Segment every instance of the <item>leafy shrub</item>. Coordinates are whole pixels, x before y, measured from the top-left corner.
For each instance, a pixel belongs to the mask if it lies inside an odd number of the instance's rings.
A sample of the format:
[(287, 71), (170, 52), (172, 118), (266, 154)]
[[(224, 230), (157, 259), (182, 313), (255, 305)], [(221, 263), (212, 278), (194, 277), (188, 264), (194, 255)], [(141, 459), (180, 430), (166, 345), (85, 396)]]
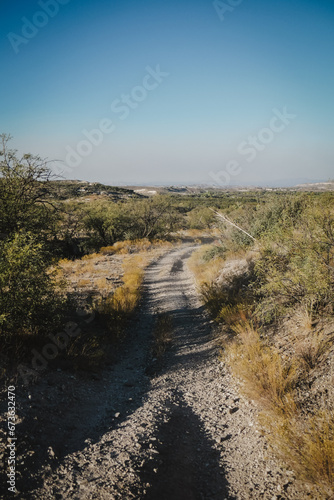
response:
[(214, 214), (209, 208), (203, 207), (196, 207), (187, 214), (187, 224), (190, 229), (209, 229), (213, 224), (215, 219)]
[(19, 232), (0, 244), (0, 330), (3, 335), (36, 334), (46, 334), (50, 329), (55, 328), (60, 318), (60, 310), (66, 300), (60, 295), (59, 284), (55, 280), (54, 274), (48, 271), (50, 261), (43, 245), (30, 233)]
[(260, 317), (264, 309), (268, 315), (275, 315), (274, 312), (277, 308), (286, 307), (296, 304), (302, 304), (308, 308), (317, 308), (326, 306), (332, 302), (334, 295), (334, 216), (320, 219), (308, 211), (304, 216), (297, 228), (277, 230), (275, 235), (263, 239), (261, 257), (257, 262), (255, 269), (258, 279), (258, 294), (264, 298), (258, 310)]
[(113, 245), (118, 240), (124, 239), (124, 236), (129, 223), (127, 216), (124, 212), (119, 204), (106, 201), (101, 202), (94, 202), (85, 209), (85, 214), (83, 220), (84, 226), (89, 235), (88, 247), (95, 248), (105, 247)]
[(214, 259), (218, 257), (224, 257), (225, 254), (227, 250), (225, 246), (223, 245), (215, 245), (210, 248), (204, 253), (203, 258), (204, 262), (209, 262)]
[(257, 238), (261, 237), (264, 235), (273, 235), (278, 227), (283, 228), (295, 227), (300, 220), (303, 213), (309, 202), (309, 194), (289, 194), (282, 197), (275, 195), (266, 202), (265, 204), (257, 206), (257, 210), (253, 214), (253, 219), (250, 225), (250, 231), (253, 236)]

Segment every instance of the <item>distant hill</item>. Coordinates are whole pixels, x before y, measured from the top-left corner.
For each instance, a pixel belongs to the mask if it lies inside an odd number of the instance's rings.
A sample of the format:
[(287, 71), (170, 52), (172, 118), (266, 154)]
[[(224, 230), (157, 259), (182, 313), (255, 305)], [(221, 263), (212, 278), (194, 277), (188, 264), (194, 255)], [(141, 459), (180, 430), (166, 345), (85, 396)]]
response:
[(329, 181), (327, 182), (321, 182), (309, 183), (297, 184), (295, 187), (296, 190), (301, 191), (310, 191), (308, 190), (315, 191), (333, 191), (334, 189), (334, 181)]
[(64, 200), (74, 198), (80, 198), (88, 196), (102, 196), (107, 197), (113, 201), (117, 201), (122, 199), (135, 198), (140, 198), (144, 197), (144, 193), (142, 194), (134, 192), (134, 190), (126, 188), (106, 185), (96, 182), (90, 182), (78, 180), (55, 180), (49, 182), (49, 197), (58, 200)]
[(77, 180), (55, 180), (49, 182), (48, 191), (48, 198), (59, 200), (75, 199), (88, 197), (93, 198), (101, 197), (116, 201), (132, 198), (145, 198), (160, 194), (182, 195), (193, 196), (219, 196), (224, 192), (273, 191), (277, 190), (292, 191), (334, 191), (334, 181), (301, 183), (294, 185), (287, 186), (283, 184), (275, 186), (239, 186), (217, 187), (206, 185), (154, 186), (145, 185), (143, 186), (130, 186), (122, 187), (106, 185), (98, 182), (92, 182)]

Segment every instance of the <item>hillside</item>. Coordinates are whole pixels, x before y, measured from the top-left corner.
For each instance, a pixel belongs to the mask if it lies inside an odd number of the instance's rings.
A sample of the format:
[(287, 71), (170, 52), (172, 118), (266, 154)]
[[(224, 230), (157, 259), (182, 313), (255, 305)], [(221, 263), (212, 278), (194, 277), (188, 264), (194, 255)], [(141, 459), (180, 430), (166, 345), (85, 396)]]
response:
[(58, 200), (81, 198), (89, 196), (94, 197), (104, 197), (109, 199), (112, 201), (117, 201), (132, 198), (141, 198), (140, 194), (131, 189), (121, 187), (106, 185), (101, 183), (75, 180), (51, 180), (48, 184), (49, 197)]

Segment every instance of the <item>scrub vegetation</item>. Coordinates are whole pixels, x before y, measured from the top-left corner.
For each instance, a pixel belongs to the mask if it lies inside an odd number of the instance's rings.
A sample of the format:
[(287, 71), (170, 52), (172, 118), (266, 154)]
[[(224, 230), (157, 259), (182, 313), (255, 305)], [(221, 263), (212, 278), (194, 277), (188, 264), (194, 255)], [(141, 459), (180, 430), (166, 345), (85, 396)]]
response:
[[(8, 147), (9, 137), (2, 134), (2, 148), (0, 152), (0, 298), (1, 374), (9, 379), (18, 365), (31, 357), (31, 349), (44, 345), (48, 337), (63, 328), (67, 321), (72, 321), (79, 307), (88, 307), (94, 318), (94, 327), (88, 324), (59, 359), (67, 362), (69, 369), (97, 370), (111, 353), (106, 346), (124, 340), (125, 326), (139, 304), (145, 267), (180, 240), (189, 240), (203, 243), (188, 261), (195, 276), (201, 296), (218, 325), (222, 359), (229, 364), (233, 373), (240, 381), (245, 395), (256, 402), (261, 411), (261, 422), (277, 454), (305, 480), (318, 488), (325, 497), (334, 493), (334, 370), (333, 336), (334, 262), (334, 197), (332, 192), (295, 192), (287, 190), (205, 191), (176, 193), (165, 191), (149, 197), (137, 194), (132, 190), (79, 182), (53, 181), (49, 163), (37, 156), (25, 155), (21, 158)], [(157, 313), (153, 353), (160, 358), (173, 340), (171, 317)]]
[(253, 239), (218, 216), (217, 220), (222, 236), (216, 244), (202, 249), (192, 256), (192, 265), (203, 300), (219, 325), (222, 359), (229, 364), (232, 372), (241, 382), (245, 395), (253, 400), (262, 411), (261, 422), (277, 454), (307, 482), (317, 487), (325, 499), (334, 492), (334, 395), (333, 391), (334, 335), (333, 303), (334, 295), (334, 198), (332, 193), (315, 194), (311, 193), (273, 193), (264, 199), (259, 199), (255, 205), (244, 203), (228, 212), (229, 219), (250, 234)]

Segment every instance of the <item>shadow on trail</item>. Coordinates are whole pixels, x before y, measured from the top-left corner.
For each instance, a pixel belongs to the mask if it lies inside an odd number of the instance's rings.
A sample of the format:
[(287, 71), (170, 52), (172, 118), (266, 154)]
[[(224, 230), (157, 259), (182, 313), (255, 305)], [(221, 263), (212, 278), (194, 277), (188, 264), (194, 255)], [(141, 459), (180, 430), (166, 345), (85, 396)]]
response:
[(143, 487), (142, 498), (149, 500), (222, 500), (235, 498), (228, 495), (228, 483), (223, 469), (219, 463), (220, 452), (214, 449), (214, 444), (206, 434), (201, 422), (184, 400), (182, 394), (176, 393), (174, 399), (170, 402), (168, 416), (160, 425), (156, 434), (157, 440), (154, 444), (158, 453), (154, 452), (154, 459), (149, 461), (142, 469), (141, 480)]
[[(124, 342), (117, 346), (117, 363), (105, 368), (95, 379), (89, 372), (73, 378), (70, 371), (55, 372), (46, 372), (37, 385), (21, 389), (17, 395), (25, 414), (23, 420), (16, 425), (16, 433), (19, 437), (17, 449), (18, 459), (26, 449), (30, 449), (33, 453), (25, 458), (19, 468), (16, 485), (22, 499), (30, 499), (33, 491), (43, 485), (44, 478), (40, 468), (48, 464), (50, 473), (60, 465), (66, 456), (83, 450), (89, 445), (99, 442), (102, 436), (119, 425), (142, 405), (150, 386), (150, 381), (145, 375), (146, 348), (138, 361), (134, 360), (139, 335), (148, 350), (151, 342), (152, 316), (145, 307), (129, 322)], [(6, 494), (6, 477), (1, 472), (0, 497)], [(113, 376), (117, 374), (117, 366), (123, 364), (122, 377), (116, 381)], [(49, 448), (53, 449), (54, 455), (50, 461)], [(113, 392), (110, 392), (109, 381), (114, 383)], [(32, 394), (31, 403), (27, 396), (28, 392)], [(115, 418), (115, 411), (120, 411), (120, 416)]]

